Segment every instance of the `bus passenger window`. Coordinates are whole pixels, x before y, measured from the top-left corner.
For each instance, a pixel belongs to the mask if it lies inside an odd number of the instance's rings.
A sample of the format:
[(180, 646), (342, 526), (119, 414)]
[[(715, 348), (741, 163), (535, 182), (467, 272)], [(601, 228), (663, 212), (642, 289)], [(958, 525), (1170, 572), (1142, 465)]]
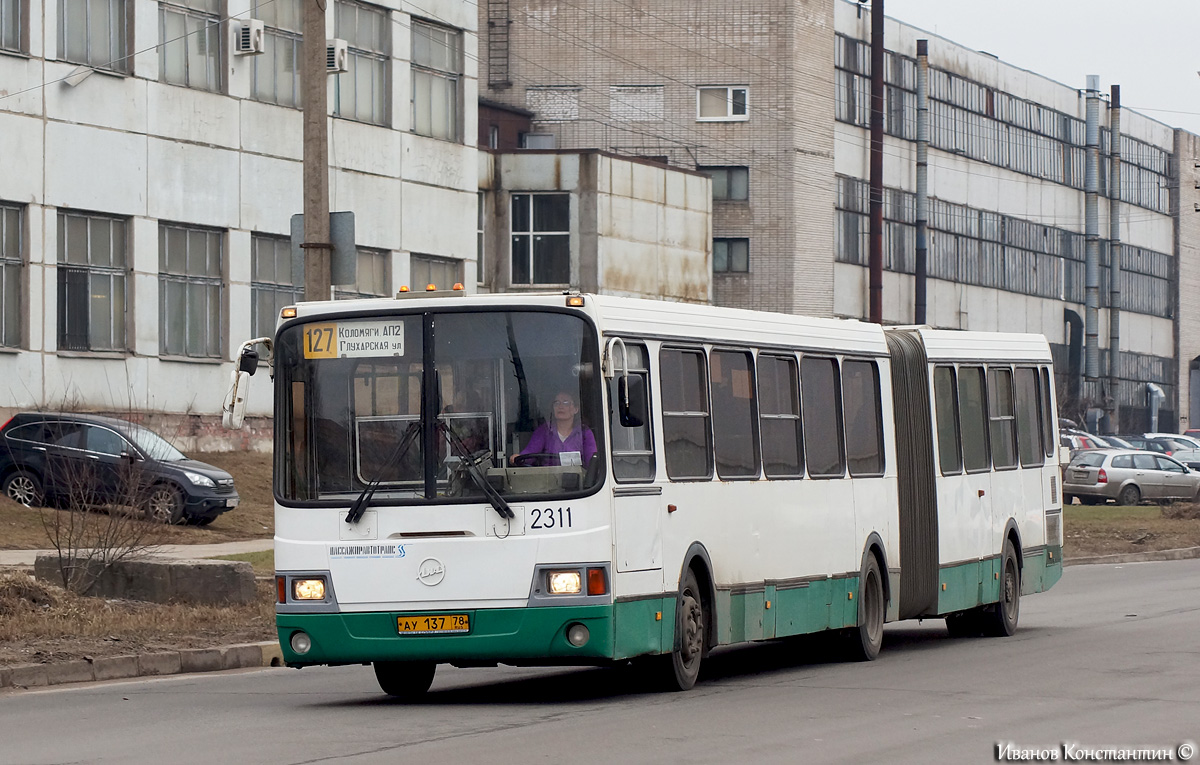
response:
[(1051, 402), (1050, 385), (1050, 378), (1048, 369), (1044, 367), (1040, 369), (1041, 387), (1041, 418), (1043, 434), (1043, 444), (1046, 456), (1054, 457), (1057, 447), (1057, 442), (1054, 436), (1054, 427), (1056, 423), (1056, 419), (1054, 415), (1055, 409)]
[[(644, 417), (641, 425), (626, 427), (621, 424), (618, 403), (620, 374), (609, 380), (609, 399), (612, 440), (612, 464), (614, 476), (618, 482), (646, 481), (655, 478), (655, 456), (649, 416)], [(639, 395), (645, 400), (644, 411), (649, 414), (648, 355), (644, 345), (626, 344), (625, 349), (631, 397)]]
[(751, 358), (748, 352), (713, 351), (710, 360), (710, 374), (713, 412), (714, 445), (717, 475), (722, 478), (758, 477), (758, 446), (754, 428), (756, 416), (753, 395), (754, 386), (751, 371)]
[(1042, 430), (1039, 415), (1039, 396), (1037, 370), (1030, 368), (1019, 368), (1015, 370), (1016, 401), (1015, 399), (1020, 463), (1024, 467), (1040, 467), (1045, 461), (1041, 437)]
[(835, 359), (806, 357), (802, 360), (801, 371), (804, 442), (809, 474), (814, 477), (843, 477), (845, 470), (845, 463), (843, 447), (842, 416), (837, 363)]
[(987, 471), (990, 467), (988, 444), (988, 426), (984, 392), (983, 369), (979, 367), (959, 367), (958, 375), (959, 420), (960, 424), (964, 466), (967, 472)]
[(936, 427), (940, 470), (943, 475), (960, 474), (962, 467), (959, 440), (958, 407), (954, 371), (952, 366), (937, 366), (934, 372), (934, 402), (936, 417)]
[(799, 376), (795, 358), (760, 354), (758, 358), (758, 392), (763, 469), (767, 478), (803, 478), (803, 450), (799, 396)]
[(845, 416), (846, 454), (850, 476), (876, 476), (884, 474), (884, 465), (880, 419), (880, 395), (878, 369), (872, 361), (847, 361), (843, 362), (842, 395)]
[(671, 479), (687, 480), (706, 479), (712, 476), (712, 449), (704, 355), (701, 350), (682, 350), (664, 349), (660, 354), (662, 404), (666, 470)]
[(1016, 467), (1017, 462), (1016, 452), (1015, 419), (1012, 384), (1012, 372), (1008, 369), (991, 368), (989, 372), (988, 382), (989, 424), (993, 462), (996, 469)]

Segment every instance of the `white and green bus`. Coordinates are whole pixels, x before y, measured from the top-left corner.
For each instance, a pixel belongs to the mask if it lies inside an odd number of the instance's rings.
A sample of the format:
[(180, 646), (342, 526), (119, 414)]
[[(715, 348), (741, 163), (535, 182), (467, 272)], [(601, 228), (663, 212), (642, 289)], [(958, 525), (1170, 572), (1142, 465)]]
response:
[(1043, 336), (929, 330), (577, 293), (481, 295), (437, 291), (366, 300), (305, 303), (284, 309), (275, 337), (246, 342), (226, 408), (226, 423), (236, 427), (243, 415), (247, 372), (257, 367), (256, 343), (266, 347), (274, 382), (276, 626), (288, 666), (371, 663), (385, 693), (412, 697), (428, 690), (437, 665), (601, 665), (644, 659), (672, 689), (691, 688), (706, 654), (718, 646), (831, 630), (845, 631), (856, 656), (876, 657), (887, 621), (942, 616), (953, 634), (1011, 634), (1017, 626), (1020, 595), (1046, 590), (1061, 576), (1062, 534), (1052, 360)]

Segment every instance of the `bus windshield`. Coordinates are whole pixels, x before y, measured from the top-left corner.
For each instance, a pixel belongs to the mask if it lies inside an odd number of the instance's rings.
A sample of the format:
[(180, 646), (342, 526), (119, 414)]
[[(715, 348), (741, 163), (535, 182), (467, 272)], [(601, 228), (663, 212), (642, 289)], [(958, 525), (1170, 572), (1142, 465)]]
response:
[(372, 504), (488, 501), (486, 486), (503, 497), (529, 499), (578, 495), (596, 490), (603, 474), (602, 417), (597, 338), (592, 324), (576, 313), (521, 310), (407, 313), (381, 316), (342, 316), (285, 326), (276, 343), (276, 495), (282, 502), (345, 504), (372, 487)]

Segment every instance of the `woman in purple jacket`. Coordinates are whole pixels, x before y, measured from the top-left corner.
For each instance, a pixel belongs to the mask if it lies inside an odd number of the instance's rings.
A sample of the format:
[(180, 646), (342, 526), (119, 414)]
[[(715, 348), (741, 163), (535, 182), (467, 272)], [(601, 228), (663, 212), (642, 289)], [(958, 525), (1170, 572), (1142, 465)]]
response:
[(553, 417), (535, 430), (529, 442), (520, 453), (511, 457), (509, 462), (515, 464), (518, 458), (527, 455), (547, 455), (537, 458), (537, 463), (542, 465), (575, 464), (587, 466), (596, 452), (596, 443), (592, 431), (580, 422), (578, 402), (575, 394), (561, 390), (555, 397), (553, 403)]

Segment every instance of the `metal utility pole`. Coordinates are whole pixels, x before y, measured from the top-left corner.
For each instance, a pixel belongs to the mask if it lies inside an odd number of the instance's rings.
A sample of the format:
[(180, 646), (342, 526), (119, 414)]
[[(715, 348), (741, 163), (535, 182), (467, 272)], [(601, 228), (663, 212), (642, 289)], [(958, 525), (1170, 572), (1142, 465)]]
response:
[(927, 274), (928, 162), (927, 157), (929, 133), (928, 82), (928, 40), (917, 40), (917, 92), (916, 159), (916, 250), (914, 304), (914, 322), (919, 325), (926, 323), (927, 295)]
[(872, 0), (871, 13), (871, 105), (869, 195), (869, 320), (873, 323), (882, 324), (883, 263), (882, 252), (883, 222), (883, 147), (884, 117), (884, 0)]
[(1085, 377), (1091, 381), (1099, 378), (1098, 318), (1100, 273), (1099, 268), (1099, 233), (1098, 210), (1099, 173), (1099, 76), (1087, 75), (1086, 106), (1085, 236)]
[(331, 299), (330, 252), (330, 210), (328, 180), (328, 120), (326, 20), (327, 0), (303, 0), (303, 30), (301, 80), (301, 94), (303, 114), (303, 151), (304, 241), (305, 301)]
[(1121, 259), (1120, 220), (1121, 168), (1120, 85), (1112, 85), (1110, 92), (1110, 181), (1109, 188), (1110, 252), (1109, 359), (1108, 412), (1110, 431), (1115, 434), (1121, 432), (1120, 423), (1119, 383), (1120, 339)]

